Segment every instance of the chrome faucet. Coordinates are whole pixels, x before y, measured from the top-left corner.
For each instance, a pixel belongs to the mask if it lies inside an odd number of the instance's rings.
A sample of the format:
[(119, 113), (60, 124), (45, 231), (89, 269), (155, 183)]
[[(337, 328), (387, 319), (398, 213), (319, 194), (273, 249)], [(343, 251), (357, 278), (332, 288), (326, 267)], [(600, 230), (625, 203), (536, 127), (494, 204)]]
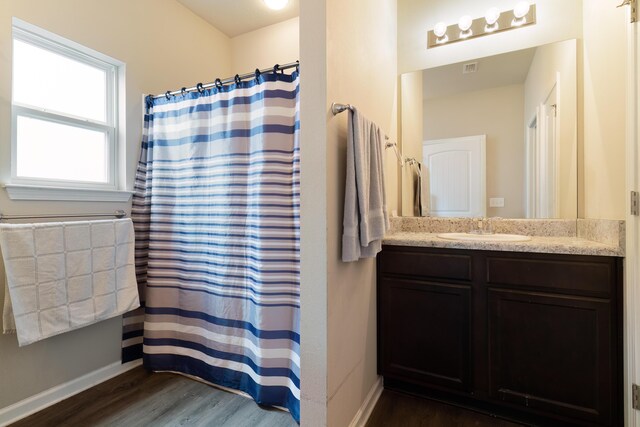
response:
[(472, 228), (469, 233), (474, 234), (486, 235), (489, 234), (494, 234), (493, 227), (493, 219), (500, 219), (498, 218), (477, 217), (479, 218), (474, 218), (475, 225), (472, 225)]

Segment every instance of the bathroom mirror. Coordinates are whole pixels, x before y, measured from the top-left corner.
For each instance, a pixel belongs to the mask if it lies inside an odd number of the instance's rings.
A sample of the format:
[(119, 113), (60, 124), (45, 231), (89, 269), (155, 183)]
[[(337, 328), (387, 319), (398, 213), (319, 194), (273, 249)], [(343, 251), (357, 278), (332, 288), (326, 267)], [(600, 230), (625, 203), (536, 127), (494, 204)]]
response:
[(513, 218), (559, 218), (572, 219), (577, 217), (577, 114), (576, 39), (531, 48), (408, 73), (401, 76), (401, 99), (400, 106), (402, 151), (407, 160), (400, 172), (401, 216), (479, 216)]

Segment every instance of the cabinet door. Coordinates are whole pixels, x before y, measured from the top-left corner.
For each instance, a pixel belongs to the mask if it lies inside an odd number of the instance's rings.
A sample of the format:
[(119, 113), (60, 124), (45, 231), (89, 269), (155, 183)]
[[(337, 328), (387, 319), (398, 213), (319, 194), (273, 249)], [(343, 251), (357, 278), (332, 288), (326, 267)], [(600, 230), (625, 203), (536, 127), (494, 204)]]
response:
[(612, 365), (614, 361), (612, 351), (611, 310), (608, 300), (537, 293), (490, 289), (488, 293), (489, 313), (488, 334), (489, 338), (490, 396), (494, 399), (529, 408), (533, 412), (551, 414), (611, 426), (613, 408)]
[(466, 391), (471, 389), (470, 315), (471, 295), (469, 286), (426, 282), (391, 278), (380, 278), (380, 336), (382, 348), (382, 373), (387, 377), (443, 389)]

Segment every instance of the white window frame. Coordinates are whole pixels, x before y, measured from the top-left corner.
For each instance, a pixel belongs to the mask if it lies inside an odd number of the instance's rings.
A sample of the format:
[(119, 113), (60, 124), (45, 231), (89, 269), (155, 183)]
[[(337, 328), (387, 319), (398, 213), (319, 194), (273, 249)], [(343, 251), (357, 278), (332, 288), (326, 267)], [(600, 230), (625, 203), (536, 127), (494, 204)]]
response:
[[(74, 192), (73, 201), (83, 194), (85, 200), (103, 200), (97, 193), (101, 192), (109, 199), (113, 199), (115, 192), (121, 188), (119, 167), (122, 165), (121, 156), (124, 131), (118, 126), (124, 122), (124, 63), (108, 56), (13, 17), (13, 28), (12, 40), (19, 40), (102, 70), (106, 73), (107, 88), (106, 101), (106, 121), (102, 122), (55, 111), (49, 111), (39, 107), (17, 103), (12, 100), (11, 165), (11, 184), (4, 186), (12, 199), (69, 200), (70, 194)], [(27, 177), (17, 176), (17, 123), (18, 115), (106, 133), (107, 143), (107, 179), (106, 183)], [(114, 198), (127, 200), (131, 192), (121, 192), (123, 196)], [(91, 88), (73, 87), (68, 90), (91, 90)], [(65, 199), (61, 194), (65, 193), (63, 189), (70, 190)], [(29, 197), (24, 197), (25, 192), (29, 193)], [(45, 191), (49, 189), (56, 191)]]

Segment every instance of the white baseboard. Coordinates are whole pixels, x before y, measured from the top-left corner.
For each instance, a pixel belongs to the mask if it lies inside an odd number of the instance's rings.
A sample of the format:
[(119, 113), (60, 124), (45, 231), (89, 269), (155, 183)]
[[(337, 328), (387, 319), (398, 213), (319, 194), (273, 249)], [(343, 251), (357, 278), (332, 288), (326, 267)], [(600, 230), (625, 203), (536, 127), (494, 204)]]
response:
[(56, 386), (30, 397), (4, 408), (0, 408), (0, 427), (8, 425), (61, 401), (123, 373), (143, 364), (141, 359), (123, 364), (116, 362), (60, 385)]
[(349, 425), (349, 427), (364, 427), (368, 420), (383, 391), (383, 381), (382, 376), (379, 376), (353, 419)]

